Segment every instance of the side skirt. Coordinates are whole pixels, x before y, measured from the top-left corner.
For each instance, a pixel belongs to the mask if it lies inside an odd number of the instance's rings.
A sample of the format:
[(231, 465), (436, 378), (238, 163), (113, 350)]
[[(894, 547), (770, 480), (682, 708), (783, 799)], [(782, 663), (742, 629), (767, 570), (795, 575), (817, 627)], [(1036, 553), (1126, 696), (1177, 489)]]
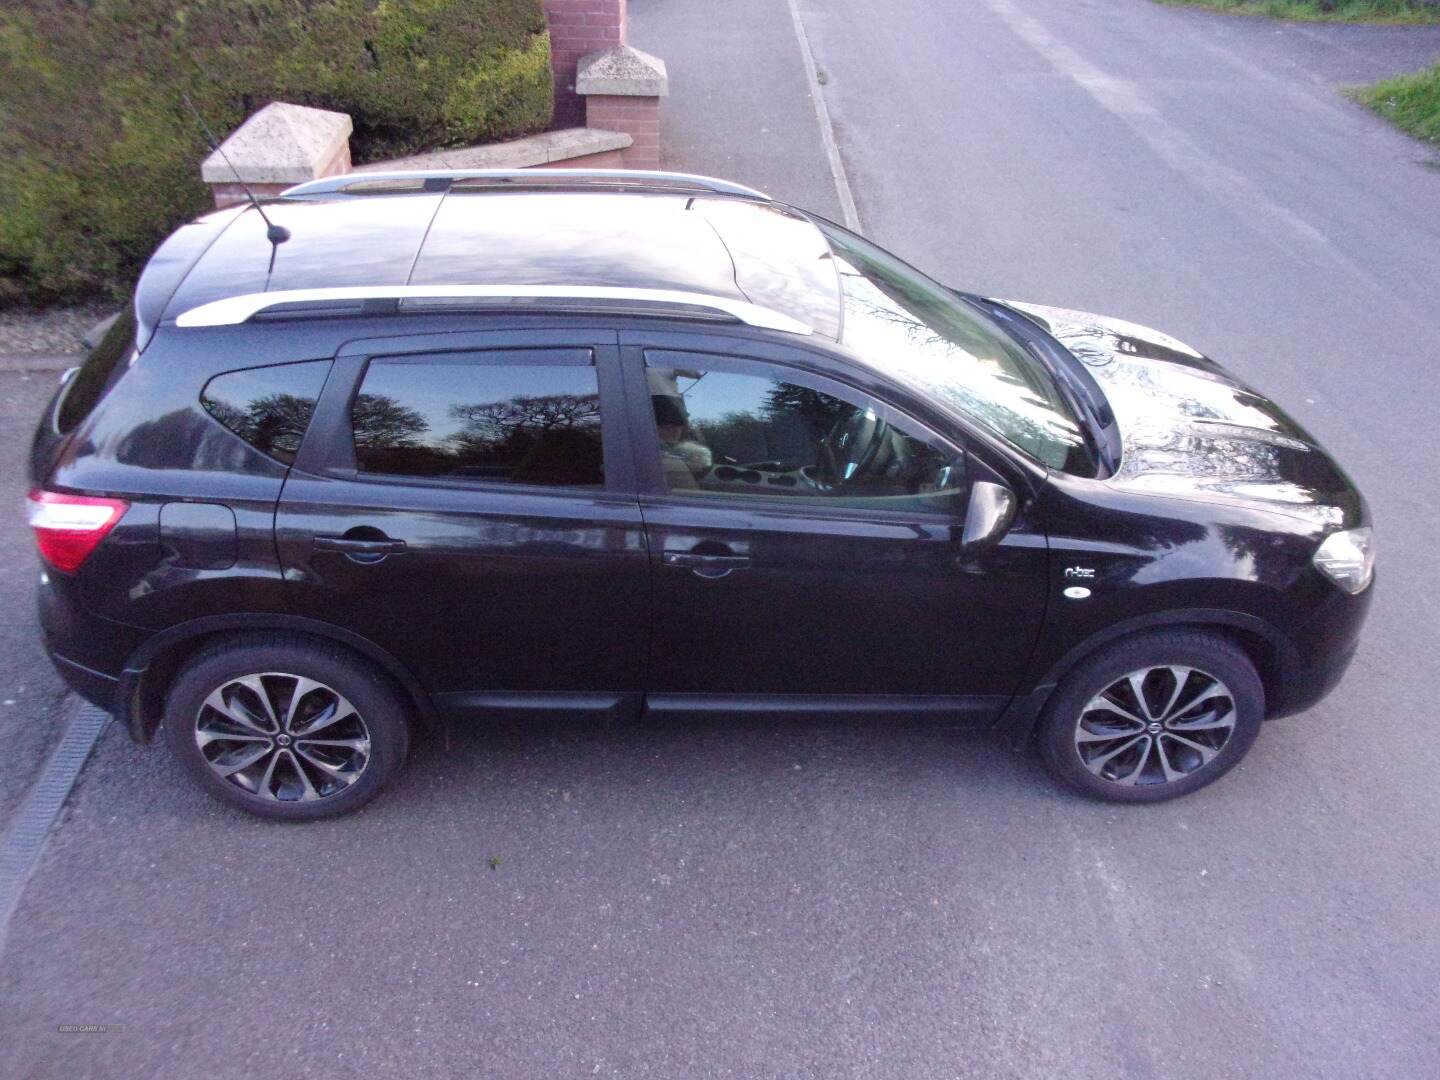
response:
[(444, 718), (459, 722), (487, 722), (568, 718), (622, 721), (641, 719), (668, 722), (698, 719), (740, 719), (875, 720), (889, 722), (919, 722), (951, 727), (981, 728), (994, 724), (1010, 699), (1003, 696), (815, 695), (603, 692), (486, 691), (435, 694), (434, 702)]

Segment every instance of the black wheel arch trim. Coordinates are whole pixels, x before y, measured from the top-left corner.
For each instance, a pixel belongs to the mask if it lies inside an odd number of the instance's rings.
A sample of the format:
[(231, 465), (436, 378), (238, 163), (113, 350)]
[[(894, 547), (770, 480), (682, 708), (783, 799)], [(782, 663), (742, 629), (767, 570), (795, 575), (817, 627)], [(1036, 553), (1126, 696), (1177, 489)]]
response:
[(280, 613), (238, 613), (203, 617), (172, 626), (155, 634), (130, 656), (119, 678), (114, 697), (113, 714), (137, 743), (150, 743), (162, 719), (154, 697), (161, 690), (146, 686), (146, 676), (155, 661), (178, 645), (218, 634), (262, 631), (294, 633), (329, 639), (372, 661), (398, 683), (410, 699), (422, 723), (431, 730), (441, 730), (442, 724), (431, 696), (408, 669), (390, 653), (361, 636), (324, 621)]
[(1260, 639), (1271, 652), (1271, 664), (1261, 666), (1260, 674), (1266, 690), (1266, 718), (1276, 715), (1283, 709), (1288, 685), (1303, 669), (1300, 652), (1286, 636), (1271, 624), (1258, 616), (1222, 609), (1193, 608), (1158, 612), (1123, 620), (1096, 632), (1067, 651), (1036, 680), (1029, 691), (1017, 693), (991, 730), (1011, 745), (1018, 747), (1027, 744), (1046, 704), (1058, 685), (1082, 659), (1108, 644), (1143, 631), (1165, 628), (1184, 628), (1229, 630)]

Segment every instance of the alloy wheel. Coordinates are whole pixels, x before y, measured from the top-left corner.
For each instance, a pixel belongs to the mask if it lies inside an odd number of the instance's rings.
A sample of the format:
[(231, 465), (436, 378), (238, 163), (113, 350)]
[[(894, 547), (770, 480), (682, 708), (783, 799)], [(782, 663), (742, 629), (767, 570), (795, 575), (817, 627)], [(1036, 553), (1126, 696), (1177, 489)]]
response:
[(1145, 786), (1177, 782), (1204, 769), (1219, 756), (1234, 734), (1237, 716), (1233, 694), (1220, 679), (1195, 668), (1171, 665), (1142, 668), (1121, 677), (1090, 700), (1077, 720), (1074, 739), (1077, 753), (1089, 772), (1107, 782), (1125, 786)]
[(310, 802), (329, 798), (350, 787), (364, 772), (370, 760), (370, 734), (362, 717), (344, 697), (329, 686), (303, 676), (277, 672), (262, 672), (231, 679), (208, 695), (197, 714), (194, 736), (204, 759), (217, 776), (250, 795), (273, 802)]

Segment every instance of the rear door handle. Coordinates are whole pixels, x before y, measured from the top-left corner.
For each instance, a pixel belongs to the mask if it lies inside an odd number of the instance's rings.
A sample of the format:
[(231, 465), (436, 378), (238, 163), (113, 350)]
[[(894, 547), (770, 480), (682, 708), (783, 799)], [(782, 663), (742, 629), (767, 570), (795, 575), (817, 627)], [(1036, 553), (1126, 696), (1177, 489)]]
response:
[(735, 570), (744, 568), (750, 564), (749, 556), (734, 555), (704, 554), (689, 552), (674, 552), (668, 551), (663, 553), (662, 559), (665, 565), (691, 569), (696, 575), (711, 579), (723, 578)]
[(314, 550), (340, 553), (355, 562), (368, 564), (378, 562), (388, 555), (404, 552), (407, 546), (404, 540), (385, 538), (360, 538), (341, 536), (318, 535), (313, 538)]

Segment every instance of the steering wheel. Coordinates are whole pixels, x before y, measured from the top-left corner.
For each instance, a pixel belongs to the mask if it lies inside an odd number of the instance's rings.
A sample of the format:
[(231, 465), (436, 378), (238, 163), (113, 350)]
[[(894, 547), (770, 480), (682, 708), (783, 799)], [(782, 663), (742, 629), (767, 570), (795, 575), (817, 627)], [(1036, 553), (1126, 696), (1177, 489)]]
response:
[(824, 466), (833, 480), (833, 488), (843, 488), (856, 478), (862, 476), (874, 461), (883, 446), (890, 427), (870, 409), (856, 409), (852, 414), (838, 421), (822, 442), (820, 447)]

